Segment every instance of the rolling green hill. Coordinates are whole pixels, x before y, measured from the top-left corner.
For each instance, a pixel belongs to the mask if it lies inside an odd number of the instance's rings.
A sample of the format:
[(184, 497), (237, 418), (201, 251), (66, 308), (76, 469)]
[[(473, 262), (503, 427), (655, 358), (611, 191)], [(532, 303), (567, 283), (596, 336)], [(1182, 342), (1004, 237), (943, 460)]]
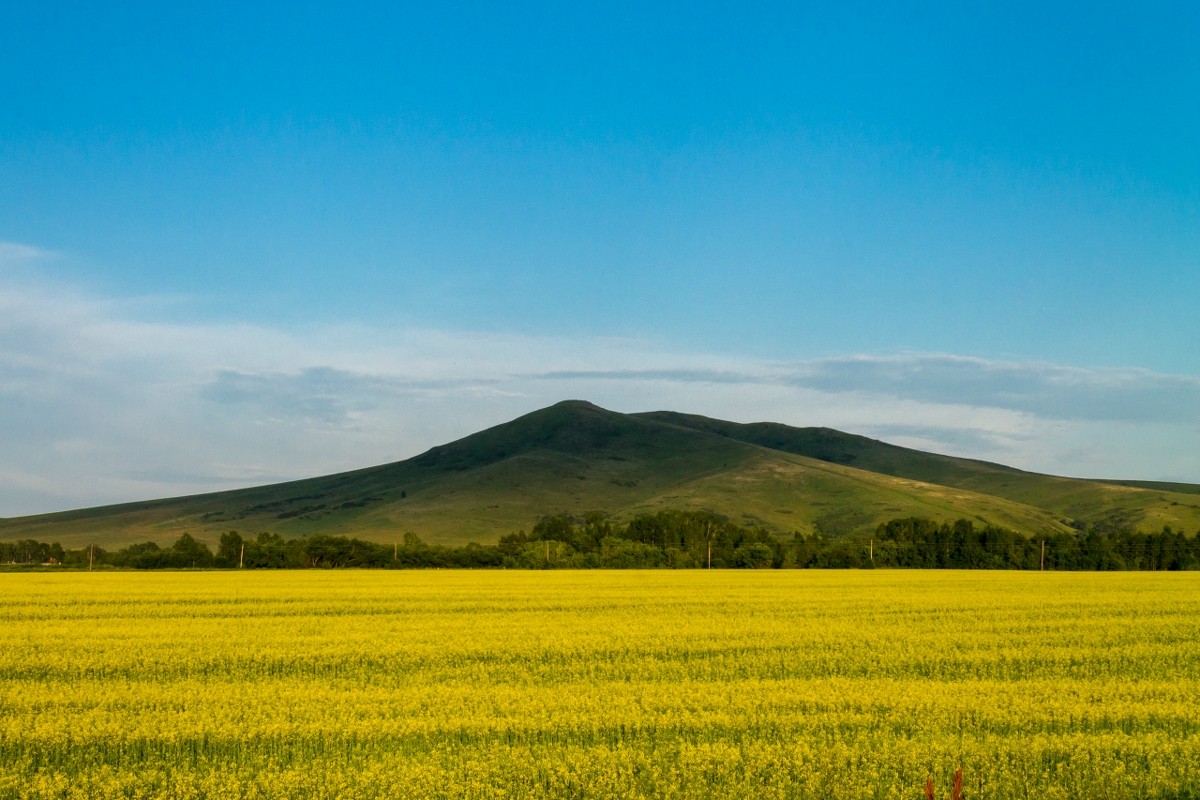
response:
[(528, 528), (543, 514), (604, 511), (620, 519), (668, 508), (707, 510), (787, 535), (794, 531), (838, 535), (871, 531), (881, 521), (910, 514), (948, 520), (965, 517), (1035, 534), (1066, 530), (1072, 520), (1120, 521), (1157, 529), (1166, 523), (1193, 533), (1200, 524), (1200, 497), (1192, 493), (1040, 476), (997, 465), (924, 453), (826, 429), (801, 429), (772, 424), (744, 425), (673, 413), (617, 414), (580, 401), (569, 400), (399, 462), (345, 473), (261, 487), (5, 520), (0, 520), (0, 540), (31, 538), (76, 547), (92, 542), (112, 548), (150, 539), (166, 544), (186, 532), (211, 543), (227, 529), (251, 535), (267, 530), (289, 536), (323, 533), (392, 542), (411, 531), (430, 543), (492, 542), (505, 533)]
[(1056, 477), (1027, 472), (997, 464), (918, 451), (826, 428), (796, 428), (774, 423), (741, 424), (670, 412), (653, 412), (634, 416), (676, 425), (774, 449), (877, 473), (976, 492), (1043, 509), (1078, 526), (1120, 527), (1132, 526), (1155, 531), (1167, 525), (1194, 533), (1200, 526), (1200, 485), (1130, 481), (1104, 481)]

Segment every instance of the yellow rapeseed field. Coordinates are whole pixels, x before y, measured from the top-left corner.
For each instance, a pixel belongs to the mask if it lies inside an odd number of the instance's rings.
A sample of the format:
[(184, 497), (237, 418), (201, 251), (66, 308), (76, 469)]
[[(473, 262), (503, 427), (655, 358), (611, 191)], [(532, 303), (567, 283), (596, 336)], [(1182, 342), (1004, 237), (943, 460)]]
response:
[(967, 798), (1195, 798), (1200, 784), (1200, 574), (1058, 574), (879, 571), (497, 572), (278, 572), (0, 574), (0, 798), (863, 798), (919, 798), (930, 774), (944, 798), (955, 769), (963, 768)]

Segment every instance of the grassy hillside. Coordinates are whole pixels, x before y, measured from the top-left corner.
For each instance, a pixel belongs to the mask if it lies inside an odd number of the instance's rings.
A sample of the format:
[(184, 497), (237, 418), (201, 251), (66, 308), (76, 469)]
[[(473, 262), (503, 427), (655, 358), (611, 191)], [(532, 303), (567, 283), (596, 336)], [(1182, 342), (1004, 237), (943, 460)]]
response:
[(995, 497), (866, 472), (821, 461), (764, 449), (735, 473), (709, 474), (676, 486), (627, 510), (624, 515), (671, 508), (718, 511), (745, 525), (761, 525), (782, 532), (820, 533), (834, 536), (872, 531), (883, 521), (905, 516), (921, 516), (944, 520), (968, 518), (1030, 533), (1045, 533), (1068, 530), (1066, 525), (1045, 511)]
[(1042, 509), (1069, 523), (1114, 527), (1127, 526), (1159, 531), (1165, 524), (1194, 534), (1200, 527), (1200, 485), (1124, 481), (1101, 481), (1056, 477), (1027, 472), (993, 463), (923, 452), (825, 428), (796, 428), (774, 423), (741, 424), (670, 412), (651, 412), (635, 417), (673, 424), (733, 439), (871, 472), (975, 492)]
[(620, 518), (667, 508), (709, 510), (745, 524), (763, 525), (785, 535), (794, 531), (838, 535), (871, 531), (881, 521), (910, 514), (949, 520), (965, 516), (1033, 534), (1065, 530), (1067, 523), (1101, 504), (1106, 519), (1120, 513), (1160, 528), (1159, 518), (1191, 532), (1200, 526), (1200, 496), (1039, 476), (999, 466), (913, 451), (826, 429), (797, 429), (779, 425), (742, 425), (671, 413), (623, 415), (571, 400), (396, 463), (334, 475), (262, 487), (0, 521), (0, 540), (31, 538), (77, 547), (92, 542), (114, 548), (145, 540), (170, 542), (185, 532), (210, 542), (229, 529), (249, 536), (266, 530), (289, 536), (317, 534), (350, 535), (389, 543), (412, 531), (429, 543), (493, 542), (502, 534), (530, 527), (544, 513), (603, 511)]
[(609, 412), (585, 403), (562, 403), (397, 463), (334, 475), (262, 487), (0, 521), (0, 539), (32, 538), (69, 543), (95, 541), (123, 544), (144, 540), (171, 541), (185, 531), (210, 542), (223, 531), (235, 529), (247, 534), (270, 530), (287, 536), (320, 533), (344, 534), (389, 541), (410, 530), (432, 543), (494, 540), (503, 533), (530, 527), (542, 513), (599, 509), (615, 511), (710, 470), (735, 469), (753, 451), (743, 443)]

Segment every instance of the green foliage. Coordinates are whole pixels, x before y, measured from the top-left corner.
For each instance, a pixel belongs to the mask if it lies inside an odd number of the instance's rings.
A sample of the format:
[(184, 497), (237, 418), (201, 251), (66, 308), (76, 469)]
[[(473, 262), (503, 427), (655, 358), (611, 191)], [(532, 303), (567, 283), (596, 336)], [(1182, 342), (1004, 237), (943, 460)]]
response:
[[(354, 538), (317, 536), (287, 539), (266, 531), (249, 541), (233, 530), (222, 535), (217, 555), (185, 533), (167, 550), (150, 541), (115, 551), (66, 551), (58, 545), (29, 540), (0, 545), (0, 555), (9, 554), (9, 563), (29, 565), (49, 563), (85, 566), (91, 557), (97, 565), (141, 569), (218, 567), (258, 569), (419, 568), (615, 569), (669, 568), (673, 569), (864, 568), (1076, 570), (1142, 570), (1171, 571), (1200, 569), (1200, 534), (1190, 537), (1168, 527), (1157, 533), (1087, 530), (1034, 539), (998, 526), (962, 519), (949, 523), (918, 517), (896, 518), (878, 526), (872, 538), (794, 535), (785, 541), (762, 527), (746, 527), (709, 512), (666, 511), (640, 515), (622, 524), (594, 511), (577, 519), (564, 514), (542, 517), (531, 531), (505, 535), (497, 545), (429, 546), (411, 531), (391, 546)], [(60, 553), (59, 561), (47, 562), (41, 554)]]
[(62, 564), (66, 558), (66, 554), (61, 546), (57, 544), (42, 543), (32, 539), (25, 539), (14, 542), (0, 542), (0, 564), (23, 565)]
[(221, 535), (215, 559), (215, 565), (222, 567), (231, 567), (240, 565), (244, 552), (245, 542), (237, 531), (229, 531)]
[(1177, 571), (1200, 569), (1200, 534), (1190, 538), (1166, 526), (1161, 532), (1149, 534), (1130, 530), (1108, 533), (1097, 530), (1034, 539), (991, 525), (978, 528), (970, 520), (959, 520), (952, 525), (919, 518), (903, 518), (884, 523), (876, 530), (879, 544), (874, 553), (874, 565), (880, 566), (931, 568), (1088, 570), (1096, 571), (1123, 570)]

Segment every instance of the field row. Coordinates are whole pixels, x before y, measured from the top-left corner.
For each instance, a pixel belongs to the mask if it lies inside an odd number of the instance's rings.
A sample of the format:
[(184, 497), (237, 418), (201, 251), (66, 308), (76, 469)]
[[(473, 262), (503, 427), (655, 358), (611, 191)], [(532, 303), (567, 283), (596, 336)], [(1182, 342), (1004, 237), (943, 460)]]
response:
[(0, 797), (643, 797), (918, 798), (927, 774), (943, 783), (961, 765), (971, 798), (1183, 798), (1200, 785), (1200, 576), (909, 572), (713, 572), (362, 572), (9, 575), (0, 582), (0, 620), (9, 646), (0, 651)]

